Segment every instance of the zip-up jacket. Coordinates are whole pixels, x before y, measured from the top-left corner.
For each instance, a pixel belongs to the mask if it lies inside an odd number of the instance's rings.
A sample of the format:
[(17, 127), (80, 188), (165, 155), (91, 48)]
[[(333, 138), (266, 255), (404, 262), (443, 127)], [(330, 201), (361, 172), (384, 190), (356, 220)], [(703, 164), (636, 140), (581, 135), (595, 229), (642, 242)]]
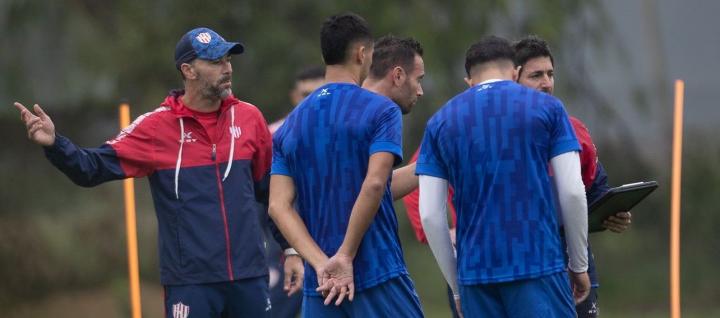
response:
[(57, 135), (54, 145), (45, 148), (46, 157), (76, 184), (88, 187), (110, 180), (148, 176), (159, 226), (159, 255), (162, 285), (196, 284), (229, 281), (266, 275), (268, 271), (264, 250), (262, 231), (257, 215), (257, 199), (267, 201), (267, 177), (271, 161), (271, 137), (262, 114), (256, 107), (231, 96), (222, 101), (217, 120), (217, 132), (210, 135), (182, 101), (183, 91), (173, 91), (158, 108), (139, 117), (114, 138), (98, 148), (80, 148), (61, 135)]

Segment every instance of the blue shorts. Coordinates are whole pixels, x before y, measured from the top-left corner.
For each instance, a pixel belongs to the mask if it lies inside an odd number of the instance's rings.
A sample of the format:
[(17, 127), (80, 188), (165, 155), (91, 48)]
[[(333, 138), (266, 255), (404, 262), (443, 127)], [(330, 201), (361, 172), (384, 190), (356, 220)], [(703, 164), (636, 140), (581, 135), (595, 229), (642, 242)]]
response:
[(469, 285), (461, 285), (460, 290), (462, 311), (465, 317), (489, 317), (500, 318), (505, 317), (520, 318), (551, 317), (555, 318), (570, 317), (576, 317), (574, 302), (567, 273), (561, 272), (537, 278), (502, 283)]
[(324, 299), (319, 296), (311, 296), (305, 295), (303, 300), (302, 317), (311, 318), (319, 317), (328, 318), (350, 318), (354, 317), (361, 318), (386, 317), (401, 318), (424, 317), (420, 302), (411, 279), (405, 274), (356, 293), (352, 302), (344, 300), (340, 306), (335, 306), (334, 303), (326, 306), (323, 303)]
[(195, 317), (212, 318), (239, 318), (243, 317), (252, 318), (265, 318), (270, 317), (269, 311), (271, 306), (268, 288), (268, 276), (263, 276), (226, 282), (191, 285), (173, 285), (165, 286), (165, 318), (191, 318)]

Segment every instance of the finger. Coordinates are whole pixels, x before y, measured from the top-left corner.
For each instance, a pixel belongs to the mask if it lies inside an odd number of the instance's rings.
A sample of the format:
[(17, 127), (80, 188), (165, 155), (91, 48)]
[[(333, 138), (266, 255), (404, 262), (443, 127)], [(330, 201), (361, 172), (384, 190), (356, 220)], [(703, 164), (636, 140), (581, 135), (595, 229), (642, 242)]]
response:
[(14, 105), (17, 110), (18, 108), (18, 111), (23, 112), (23, 111), (27, 111), (27, 108), (22, 104), (18, 102), (14, 102)]
[(34, 117), (25, 122), (26, 127), (28, 130), (32, 128), (35, 124), (40, 123), (41, 119), (38, 117)]
[(304, 283), (304, 274), (298, 273), (298, 275), (296, 275), (294, 283), (295, 289), (295, 291), (291, 293), (293, 293), (299, 291), (302, 287)]
[(631, 213), (629, 212), (619, 212), (614, 215), (619, 218), (626, 219), (631, 218)]
[(339, 306), (348, 294), (348, 290), (346, 286), (343, 286), (340, 290), (339, 296), (338, 297), (335, 303), (336, 306)]
[(610, 216), (607, 220), (620, 225), (626, 225), (630, 224), (631, 220), (632, 219), (620, 217)]
[(350, 283), (348, 286), (348, 290), (349, 294), (348, 299), (349, 301), (353, 301), (355, 293), (354, 283)]
[(297, 282), (294, 282), (291, 286), (288, 293), (288, 296), (291, 296), (297, 292), (300, 291), (302, 284), (298, 284)]
[(325, 305), (329, 305), (332, 301), (332, 299), (336, 297), (338, 293), (338, 289), (336, 287), (332, 287), (334, 288), (331, 288), (328, 294), (325, 299), (324, 304)]
[(48, 118), (48, 116), (41, 107), (37, 104), (36, 103), (33, 107), (35, 113), (40, 117), (44, 119), (44, 118)]
[(287, 291), (290, 289), (292, 281), (292, 271), (287, 268), (285, 268), (284, 273), (284, 277), (283, 288), (286, 292)]
[(464, 317), (464, 315), (461, 308), (461, 301), (458, 297), (458, 299), (455, 299), (455, 303), (456, 311), (459, 317), (462, 318)]

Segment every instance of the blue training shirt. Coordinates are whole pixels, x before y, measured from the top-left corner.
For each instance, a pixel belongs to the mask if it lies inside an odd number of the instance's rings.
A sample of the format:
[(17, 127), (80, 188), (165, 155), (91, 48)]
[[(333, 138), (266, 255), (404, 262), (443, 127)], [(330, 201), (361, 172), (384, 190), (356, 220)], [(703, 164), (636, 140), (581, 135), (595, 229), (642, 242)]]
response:
[[(273, 160), (271, 173), (292, 177), (297, 190), (296, 207), (312, 237), (329, 257), (334, 255), (342, 243), (345, 236), (351, 212), (367, 173), (369, 156), (378, 152), (390, 152), (396, 157), (395, 166), (402, 161), (401, 140), (402, 131), (401, 112), (398, 106), (389, 99), (361, 88), (355, 84), (329, 83), (317, 89), (295, 108), (273, 138)], [(374, 286), (387, 280), (407, 273), (397, 232), (397, 222), (390, 191), (390, 177), (376, 216), (365, 234), (353, 263), (355, 288), (359, 291)], [(305, 294), (316, 295), (317, 277), (313, 268), (306, 263), (304, 288)]]
[(579, 151), (580, 147), (562, 103), (554, 97), (522, 86), (510, 81), (498, 81), (474, 86), (453, 98), (428, 121), (417, 163), (416, 173), (447, 179), (455, 191), (453, 202), (457, 211), (457, 234), (458, 280), (463, 285), (504, 282), (537, 277), (563, 271), (565, 265), (548, 168), (549, 159), (565, 152)]

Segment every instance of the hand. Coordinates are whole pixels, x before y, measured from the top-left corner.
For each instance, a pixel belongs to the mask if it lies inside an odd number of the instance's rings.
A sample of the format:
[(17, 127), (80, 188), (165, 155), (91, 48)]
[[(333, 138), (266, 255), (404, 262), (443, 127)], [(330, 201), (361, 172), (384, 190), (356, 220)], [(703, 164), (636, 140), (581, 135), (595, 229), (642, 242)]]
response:
[(628, 229), (632, 221), (632, 216), (630, 212), (618, 212), (615, 216), (611, 216), (603, 222), (603, 226), (613, 232), (617, 233), (621, 233)]
[(29, 139), (38, 144), (44, 146), (50, 146), (54, 144), (55, 140), (55, 128), (53, 123), (49, 116), (44, 112), (38, 104), (34, 104), (34, 111), (37, 115), (34, 114), (19, 102), (15, 102), (14, 105), (20, 112), (20, 118), (25, 123)]
[(324, 304), (328, 306), (337, 295), (337, 299), (334, 305), (339, 306), (346, 297), (351, 302), (354, 298), (353, 260), (350, 256), (338, 253), (332, 257), (317, 271), (318, 275), (318, 282), (319, 286), (317, 291), (321, 293), (325, 298)]
[(569, 273), (571, 283), (571, 287), (576, 305), (580, 303), (586, 299), (589, 295), (591, 286), (589, 278), (587, 272), (577, 273), (571, 272), (573, 271), (568, 271)]
[(298, 255), (290, 255), (286, 257), (284, 263), (284, 286), (283, 288), (289, 297), (300, 290), (303, 286), (304, 274), (304, 268), (303, 259)]
[(461, 307), (460, 295), (454, 295), (454, 298), (455, 308), (458, 315), (458, 317), (463, 318), (464, 316)]
[(456, 228), (451, 228), (449, 229), (450, 233), (450, 237), (451, 241), (453, 247), (456, 248)]

